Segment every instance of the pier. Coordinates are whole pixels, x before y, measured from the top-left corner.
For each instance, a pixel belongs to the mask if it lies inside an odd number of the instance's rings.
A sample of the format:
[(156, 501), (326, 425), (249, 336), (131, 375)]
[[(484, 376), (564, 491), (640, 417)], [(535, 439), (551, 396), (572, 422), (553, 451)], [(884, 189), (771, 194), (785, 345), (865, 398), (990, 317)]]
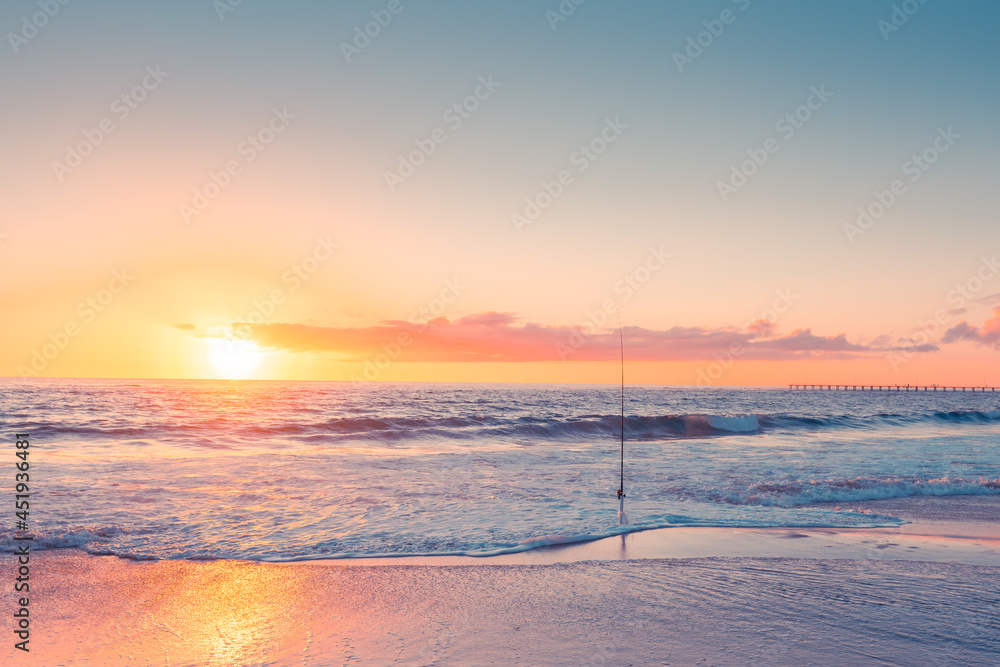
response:
[(953, 386), (931, 385), (851, 385), (829, 384), (790, 384), (788, 389), (797, 390), (853, 391), (924, 392), (965, 392), (978, 393), (995, 392), (997, 388), (986, 386)]

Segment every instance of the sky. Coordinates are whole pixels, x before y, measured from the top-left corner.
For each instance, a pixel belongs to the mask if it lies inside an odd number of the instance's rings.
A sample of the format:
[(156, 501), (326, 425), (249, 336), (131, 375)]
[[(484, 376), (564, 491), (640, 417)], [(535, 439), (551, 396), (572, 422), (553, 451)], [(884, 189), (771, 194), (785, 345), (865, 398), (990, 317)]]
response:
[(172, 2), (9, 0), (0, 7), (0, 75), (3, 81), (0, 244), (0, 376), (591, 383), (617, 383), (622, 342), (628, 384), (777, 385), (800, 383), (1000, 385), (1000, 236), (997, 231), (1000, 84), (1000, 6), (990, 2), (785, 1), (623, 2), (580, 0), (294, 2), (179, 0)]

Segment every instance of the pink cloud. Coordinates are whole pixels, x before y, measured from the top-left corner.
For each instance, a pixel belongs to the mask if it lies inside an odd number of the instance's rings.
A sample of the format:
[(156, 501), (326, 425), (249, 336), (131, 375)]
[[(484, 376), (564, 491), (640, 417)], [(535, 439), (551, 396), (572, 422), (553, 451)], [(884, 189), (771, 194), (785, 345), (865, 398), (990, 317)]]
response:
[[(511, 313), (487, 312), (465, 316), (454, 321), (441, 317), (422, 323), (394, 320), (367, 327), (316, 326), (300, 324), (252, 324), (253, 339), (262, 346), (296, 352), (325, 352), (337, 354), (348, 360), (361, 360), (383, 352), (394, 345), (406, 347), (406, 361), (469, 362), (503, 361), (508, 362), (549, 361), (567, 359), (582, 361), (617, 360), (619, 353), (619, 337), (616, 330), (595, 330), (589, 327), (552, 326), (535, 323), (515, 324), (520, 319)], [(843, 333), (832, 336), (815, 335), (809, 328), (778, 336), (771, 322), (757, 320), (745, 330), (733, 328), (673, 327), (665, 330), (625, 327), (624, 334), (628, 357), (636, 361), (675, 361), (711, 359), (714, 353), (739, 349), (743, 358), (761, 360), (852, 358), (903, 348), (851, 343)], [(937, 350), (937, 346), (927, 346), (923, 351)]]
[(964, 340), (973, 342), (1000, 350), (1000, 308), (996, 308), (993, 317), (985, 322), (980, 329), (964, 321), (949, 329), (942, 338), (942, 342), (949, 343)]

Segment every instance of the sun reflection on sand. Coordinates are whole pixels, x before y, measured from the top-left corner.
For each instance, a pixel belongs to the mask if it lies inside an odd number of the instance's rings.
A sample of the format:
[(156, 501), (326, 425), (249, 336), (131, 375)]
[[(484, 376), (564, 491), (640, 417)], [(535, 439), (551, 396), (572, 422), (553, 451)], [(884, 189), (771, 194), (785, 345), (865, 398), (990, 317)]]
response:
[[(289, 614), (289, 600), (303, 600), (312, 596), (301, 588), (299, 578), (279, 570), (274, 570), (247, 563), (221, 561), (195, 564), (156, 563), (154, 577), (163, 589), (161, 594), (148, 600), (143, 612), (150, 619), (157, 619), (156, 627), (148, 627), (140, 634), (156, 636), (157, 644), (170, 644), (172, 664), (229, 665), (260, 664), (290, 658), (286, 647), (297, 646), (299, 651), (310, 640), (303, 624), (303, 613)], [(146, 657), (153, 659), (164, 655), (158, 646)]]

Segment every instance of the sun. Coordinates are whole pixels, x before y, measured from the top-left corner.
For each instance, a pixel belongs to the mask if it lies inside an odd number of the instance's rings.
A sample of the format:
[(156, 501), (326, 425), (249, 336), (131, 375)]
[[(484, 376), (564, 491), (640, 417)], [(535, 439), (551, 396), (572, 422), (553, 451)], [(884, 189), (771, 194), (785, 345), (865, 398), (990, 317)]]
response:
[(215, 338), (207, 338), (209, 360), (218, 377), (224, 379), (247, 379), (253, 377), (263, 360), (266, 353), (253, 341), (241, 339)]

